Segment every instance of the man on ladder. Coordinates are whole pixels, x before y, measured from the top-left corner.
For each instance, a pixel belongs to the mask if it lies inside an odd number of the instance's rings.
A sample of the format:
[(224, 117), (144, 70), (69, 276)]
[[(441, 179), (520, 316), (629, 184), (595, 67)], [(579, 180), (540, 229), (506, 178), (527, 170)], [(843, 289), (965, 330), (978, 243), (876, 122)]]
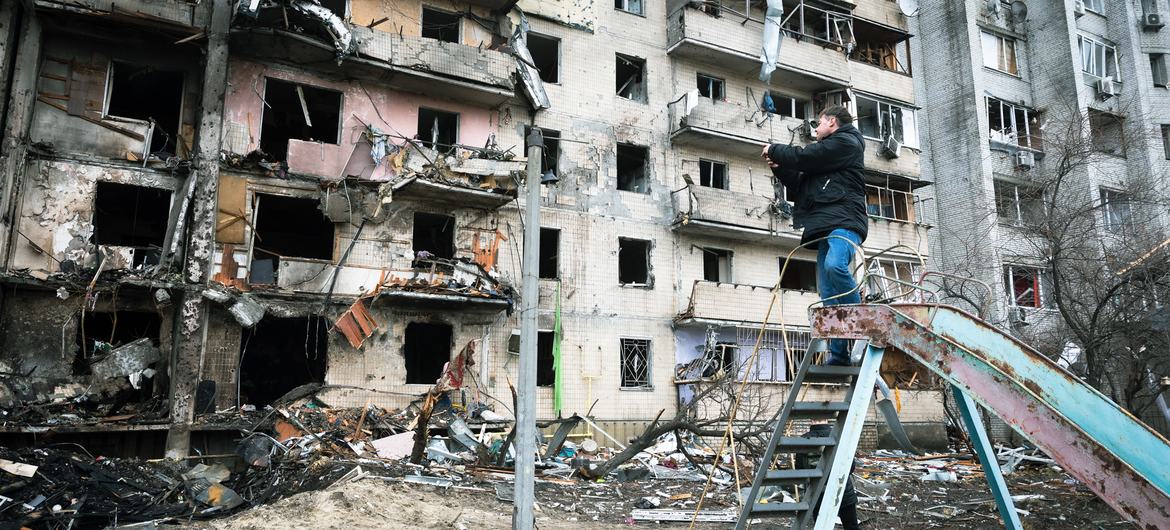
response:
[[(777, 144), (766, 146), (762, 155), (785, 188), (794, 194), (793, 227), (803, 229), (802, 244), (820, 239), (816, 269), (819, 294), (826, 305), (861, 303), (850, 267), (855, 245), (859, 246), (866, 238), (868, 227), (864, 175), (864, 142), (862, 134), (853, 124), (853, 118), (845, 106), (831, 105), (821, 112), (815, 131), (816, 142), (806, 147)], [(847, 340), (830, 340), (828, 365), (850, 365)]]
[[(843, 105), (832, 105), (821, 111), (815, 130), (816, 142), (804, 148), (774, 143), (764, 148), (762, 155), (784, 187), (794, 195), (793, 226), (804, 229), (801, 244), (820, 239), (816, 266), (818, 291), (825, 305), (861, 303), (860, 294), (850, 268), (855, 245), (860, 245), (867, 235), (868, 223), (865, 200), (864, 165), (864, 141), (861, 133), (853, 124), (853, 117)], [(857, 516), (857, 497), (851, 480), (848, 480), (838, 515), (847, 530), (860, 529)], [(834, 339), (829, 342), (829, 356), (825, 364), (847, 366), (851, 364), (848, 340)], [(806, 437), (828, 437), (830, 424), (811, 425)], [(800, 467), (810, 467), (807, 458)]]

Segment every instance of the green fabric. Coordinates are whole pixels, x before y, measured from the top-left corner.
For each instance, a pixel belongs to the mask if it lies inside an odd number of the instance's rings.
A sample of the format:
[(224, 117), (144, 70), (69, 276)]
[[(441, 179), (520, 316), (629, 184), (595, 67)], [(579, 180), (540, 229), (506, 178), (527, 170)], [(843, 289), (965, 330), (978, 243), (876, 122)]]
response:
[(561, 340), (562, 336), (561, 317), (561, 298), (560, 283), (558, 280), (556, 292), (556, 306), (555, 315), (553, 352), (554, 372), (554, 409), (555, 413), (559, 418), (562, 408), (563, 386), (563, 381), (561, 365)]

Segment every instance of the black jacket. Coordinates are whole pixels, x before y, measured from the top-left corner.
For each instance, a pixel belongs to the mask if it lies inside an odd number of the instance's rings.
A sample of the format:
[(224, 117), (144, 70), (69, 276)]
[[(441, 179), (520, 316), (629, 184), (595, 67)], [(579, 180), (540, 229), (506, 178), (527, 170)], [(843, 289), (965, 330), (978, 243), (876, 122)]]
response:
[(866, 239), (868, 227), (864, 177), (864, 141), (862, 135), (851, 123), (840, 127), (832, 134), (806, 147), (772, 144), (769, 149), (769, 158), (778, 165), (772, 172), (788, 190), (790, 199), (795, 203), (793, 217), (795, 228), (804, 228), (802, 243), (826, 236), (834, 229), (843, 228), (853, 231)]

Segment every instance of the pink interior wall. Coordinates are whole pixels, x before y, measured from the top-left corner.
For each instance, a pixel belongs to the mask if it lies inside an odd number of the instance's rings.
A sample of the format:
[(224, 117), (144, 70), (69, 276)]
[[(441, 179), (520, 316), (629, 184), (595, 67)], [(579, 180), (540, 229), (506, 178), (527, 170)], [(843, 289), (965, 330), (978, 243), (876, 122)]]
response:
[[(229, 71), (230, 85), (225, 98), (225, 127), (232, 123), (247, 131), (247, 153), (259, 147), (263, 103), (257, 92), (263, 94), (265, 76), (343, 92), (341, 137), (339, 145), (294, 140), (290, 141), (287, 159), (291, 172), (338, 179), (349, 165), (346, 174), (358, 174), (362, 177), (380, 180), (393, 176), (384, 163), (375, 169), (369, 154), (369, 145), (363, 137), (363, 122), (374, 126), (389, 134), (413, 137), (417, 132), (418, 110), (419, 106), (459, 113), (458, 142), (465, 145), (484, 145), (496, 122), (492, 116), (493, 110), (388, 89), (371, 82), (352, 81), (338, 82), (324, 79), (311, 74), (291, 71), (279, 66), (267, 65), (241, 60), (232, 60)], [(390, 138), (391, 143), (402, 144), (403, 138)], [(225, 134), (225, 148), (230, 148)], [(273, 154), (281, 158), (286, 154)]]

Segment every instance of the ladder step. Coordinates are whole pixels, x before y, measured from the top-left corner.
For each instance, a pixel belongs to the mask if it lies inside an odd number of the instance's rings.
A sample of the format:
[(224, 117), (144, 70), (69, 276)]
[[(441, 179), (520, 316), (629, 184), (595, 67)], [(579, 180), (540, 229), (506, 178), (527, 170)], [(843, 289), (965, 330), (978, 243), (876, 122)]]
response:
[(807, 511), (810, 505), (806, 502), (781, 502), (777, 503), (756, 503), (752, 506), (751, 515), (774, 515), (789, 514), (793, 512)]
[(849, 402), (822, 401), (820, 402), (801, 402), (795, 403), (790, 413), (790, 418), (809, 417), (821, 417), (834, 415), (840, 412), (847, 412), (849, 409)]
[(763, 484), (768, 485), (772, 485), (789, 484), (806, 480), (820, 478), (824, 473), (818, 469), (785, 469), (783, 470), (769, 470), (766, 474)]
[(860, 372), (860, 367), (850, 366), (813, 365), (809, 367), (803, 382), (844, 382), (850, 377), (856, 377)]
[(777, 447), (786, 449), (790, 452), (805, 452), (818, 450), (823, 447), (836, 445), (837, 440), (830, 437), (782, 437)]

